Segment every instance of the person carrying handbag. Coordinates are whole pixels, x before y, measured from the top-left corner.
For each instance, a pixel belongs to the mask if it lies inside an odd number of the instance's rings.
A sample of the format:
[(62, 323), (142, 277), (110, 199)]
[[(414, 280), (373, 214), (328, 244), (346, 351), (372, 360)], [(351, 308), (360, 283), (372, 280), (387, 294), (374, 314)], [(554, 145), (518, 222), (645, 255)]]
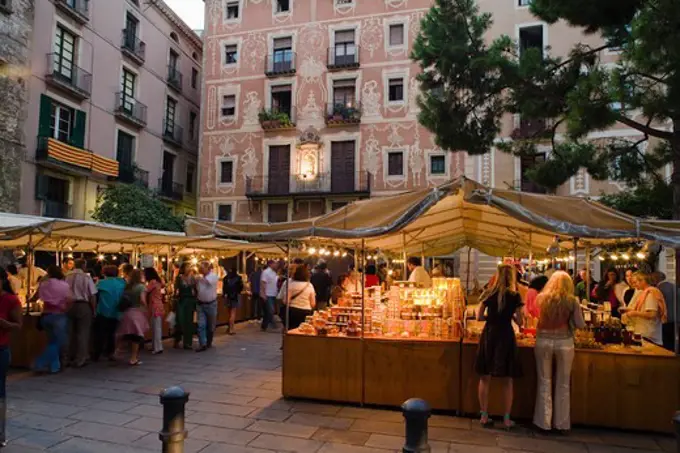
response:
[[(295, 268), (292, 278), (282, 286), (279, 298), (284, 304), (288, 302), (288, 330), (299, 328), (300, 323), (304, 322), (307, 316), (311, 316), (316, 305), (316, 297), (314, 288), (310, 281), (310, 273), (306, 266), (302, 265)], [(288, 292), (287, 299), (284, 291)]]

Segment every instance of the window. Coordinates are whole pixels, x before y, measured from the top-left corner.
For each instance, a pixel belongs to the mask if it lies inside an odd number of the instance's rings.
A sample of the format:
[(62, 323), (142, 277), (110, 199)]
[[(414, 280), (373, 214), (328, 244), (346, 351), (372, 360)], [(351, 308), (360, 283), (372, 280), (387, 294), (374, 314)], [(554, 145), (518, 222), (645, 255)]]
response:
[(271, 88), (271, 108), (276, 111), (286, 113), (290, 116), (292, 107), (292, 85), (278, 85)]
[(233, 44), (234, 45), (225, 45), (224, 52), (225, 56), (225, 60), (224, 60), (226, 65), (232, 64), (236, 64), (238, 60), (238, 49), (237, 45)]
[(69, 142), (74, 128), (75, 113), (74, 109), (52, 101), (51, 108), (50, 137), (51, 137), (63, 142)]
[(69, 195), (70, 189), (70, 184), (69, 180), (50, 176), (45, 174), (38, 174), (36, 178), (36, 199), (43, 200), (42, 207), (42, 215), (50, 217), (65, 218), (70, 217)]
[(189, 135), (190, 139), (195, 141), (197, 138), (197, 133), (196, 135), (197, 130), (196, 126), (197, 120), (197, 114), (193, 111), (191, 111), (189, 115)]
[(220, 184), (232, 184), (234, 179), (233, 171), (234, 169), (234, 165), (233, 161), (229, 160), (225, 160), (220, 162)]
[(136, 79), (136, 74), (124, 68), (122, 72), (121, 83), (122, 99), (122, 107), (126, 113), (132, 113), (135, 101)]
[(231, 116), (235, 116), (235, 110), (236, 104), (235, 95), (224, 95), (222, 100), (221, 115), (226, 117)]
[(228, 20), (231, 19), (238, 19), (240, 14), (239, 7), (239, 1), (237, 0), (235, 1), (228, 1), (226, 5), (226, 16)]
[(170, 38), (177, 43), (179, 43), (179, 39), (177, 34), (175, 32), (171, 32), (170, 34)]
[(404, 45), (404, 24), (394, 24), (389, 26), (389, 45), (392, 47), (399, 47)]
[(350, 5), (354, 4), (354, 0), (335, 0), (335, 5), (338, 6)]
[(343, 79), (341, 80), (334, 80), (333, 87), (333, 103), (336, 105), (353, 106), (355, 102), (355, 91), (356, 79)]
[(274, 39), (273, 44), (273, 68), (274, 72), (283, 72), (291, 70), (293, 66), (292, 37), (283, 37)]
[(55, 74), (68, 80), (72, 80), (75, 62), (76, 36), (59, 26), (57, 26), (54, 48), (53, 70)]
[(186, 189), (185, 189), (187, 193), (193, 193), (194, 182), (195, 168), (195, 164), (191, 163), (188, 163), (187, 165), (186, 182), (185, 180), (186, 186), (185, 184)]
[(532, 0), (517, 0), (518, 2), (518, 6), (522, 7), (529, 6), (531, 5)]
[(128, 12), (126, 13), (126, 17), (124, 33), (124, 41), (123, 46), (129, 50), (136, 51), (138, 50), (137, 37), (138, 35), (139, 21), (134, 15)]
[(220, 204), (222, 205), (218, 205), (218, 220), (223, 221), (231, 221), (232, 219), (232, 205), (230, 204)]
[(357, 62), (356, 57), (355, 34), (355, 30), (344, 30), (342, 31), (336, 31), (335, 34), (334, 59), (331, 63), (337, 65), (349, 65)]
[(404, 83), (403, 78), (390, 78), (389, 81), (389, 102), (402, 102), (404, 99)]
[(404, 155), (403, 151), (388, 152), (388, 176), (404, 176)]
[(132, 168), (134, 159), (135, 137), (131, 135), (119, 130), (117, 140), (117, 153), (116, 158), (121, 168), (128, 169)]
[(446, 175), (446, 157), (443, 155), (431, 155), (430, 158), (430, 175)]
[(191, 86), (193, 89), (197, 89), (198, 83), (198, 71), (196, 68), (192, 68), (191, 79)]
[(267, 206), (268, 210), (267, 221), (270, 223), (280, 223), (288, 221), (288, 203), (269, 203)]
[(533, 26), (523, 27), (519, 29), (519, 40), (520, 56), (525, 51), (531, 49), (539, 49), (542, 53), (544, 48), (543, 31), (543, 25), (537, 25)]
[(173, 70), (177, 70), (178, 63), (179, 57), (178, 53), (173, 50), (170, 50), (169, 55), (169, 62), (168, 64), (172, 71)]
[(277, 13), (288, 12), (290, 11), (290, 0), (276, 0), (276, 11)]
[(193, 60), (198, 61), (198, 56), (197, 52), (192, 52), (192, 59), (195, 59)]
[(165, 132), (172, 134), (174, 130), (175, 120), (176, 115), (177, 101), (169, 97), (168, 96), (166, 103), (166, 116), (165, 114), (166, 123)]

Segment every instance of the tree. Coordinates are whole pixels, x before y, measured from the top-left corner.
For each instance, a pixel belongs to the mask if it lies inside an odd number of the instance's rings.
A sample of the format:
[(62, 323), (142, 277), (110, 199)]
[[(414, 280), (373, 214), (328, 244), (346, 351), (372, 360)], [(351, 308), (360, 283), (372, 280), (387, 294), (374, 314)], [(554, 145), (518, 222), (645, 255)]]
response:
[(149, 189), (133, 184), (115, 184), (105, 189), (98, 197), (96, 207), (92, 215), (93, 219), (97, 221), (131, 227), (180, 232), (183, 231), (183, 219), (172, 214), (172, 210), (154, 195)]
[[(550, 49), (522, 48), (508, 36), (502, 36), (487, 44), (485, 37), (492, 23), (491, 14), (480, 13), (474, 0), (437, 0), (422, 22), (420, 33), (415, 42), (412, 57), (421, 67), (420, 122), (434, 133), (439, 147), (450, 150), (464, 150), (473, 155), (487, 153), (493, 146), (517, 156), (537, 155), (537, 146), (548, 144), (553, 148), (546, 162), (531, 171), (530, 178), (551, 189), (560, 185), (584, 167), (593, 178), (621, 180), (638, 189), (634, 195), (641, 201), (650, 193), (672, 192), (672, 217), (680, 220), (680, 44), (680, 1), (673, 0), (532, 0), (531, 13), (550, 24), (561, 20), (589, 35), (600, 35), (605, 39), (596, 47), (578, 42), (566, 56), (552, 56)], [(588, 133), (608, 129), (619, 123), (640, 132), (640, 140), (607, 139), (589, 140)], [(515, 131), (510, 140), (498, 140), (502, 118), (508, 114), (519, 114), (527, 127)], [(610, 65), (601, 64), (605, 50), (618, 52), (618, 61)], [(623, 207), (631, 207), (631, 196), (609, 198)], [(664, 181), (661, 170), (670, 163), (673, 169), (670, 181)]]

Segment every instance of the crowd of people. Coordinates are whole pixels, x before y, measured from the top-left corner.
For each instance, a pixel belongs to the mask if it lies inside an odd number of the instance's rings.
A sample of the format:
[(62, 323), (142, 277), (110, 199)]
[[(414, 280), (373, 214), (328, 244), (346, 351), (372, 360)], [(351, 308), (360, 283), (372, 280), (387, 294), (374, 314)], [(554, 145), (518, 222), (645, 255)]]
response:
[[(502, 264), (480, 297), (477, 320), (486, 321), (480, 340), (475, 366), (480, 378), (478, 389), (481, 425), (487, 427), (494, 424), (488, 414), (489, 389), (492, 378), (501, 380), (503, 387), (504, 427), (510, 429), (515, 425), (510, 416), (513, 400), (513, 379), (522, 375), (519, 359), (514, 324), (521, 328), (527, 319), (533, 319), (536, 326), (536, 338), (535, 355), (538, 385), (533, 423), (540, 430), (568, 431), (570, 427), (570, 375), (575, 354), (574, 331), (586, 327), (581, 303), (600, 304), (611, 309), (611, 316), (619, 318), (649, 341), (673, 350), (674, 342), (672, 318), (669, 313), (672, 306), (675, 287), (661, 272), (650, 274), (634, 269), (625, 270), (623, 280), (615, 268), (607, 270), (601, 283), (595, 282), (586, 269), (581, 270), (575, 279), (567, 272), (550, 269), (543, 275), (536, 276), (528, 283), (522, 279), (522, 274), (512, 265)], [(553, 362), (555, 366), (555, 375), (553, 383)]]

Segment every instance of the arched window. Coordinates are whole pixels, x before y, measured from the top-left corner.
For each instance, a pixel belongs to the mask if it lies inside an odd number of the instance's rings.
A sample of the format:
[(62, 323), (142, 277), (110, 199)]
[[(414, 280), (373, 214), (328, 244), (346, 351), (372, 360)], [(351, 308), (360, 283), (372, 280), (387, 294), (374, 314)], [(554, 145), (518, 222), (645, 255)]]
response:
[(176, 42), (179, 43), (179, 39), (177, 34), (175, 32), (171, 32), (170, 35), (171, 39)]
[(198, 54), (195, 52), (192, 53), (192, 58), (196, 61), (198, 61), (199, 57), (198, 59)]

